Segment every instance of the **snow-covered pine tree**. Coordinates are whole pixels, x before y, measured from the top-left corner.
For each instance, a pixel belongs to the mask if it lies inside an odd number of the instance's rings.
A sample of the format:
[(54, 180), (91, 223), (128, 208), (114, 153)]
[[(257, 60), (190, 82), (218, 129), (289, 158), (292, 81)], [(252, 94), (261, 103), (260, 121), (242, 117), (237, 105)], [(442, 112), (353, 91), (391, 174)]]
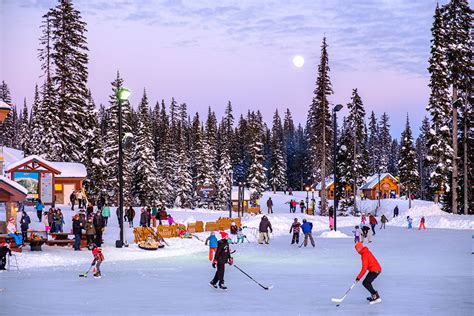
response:
[[(105, 142), (105, 159), (107, 166), (106, 168), (108, 177), (107, 182), (107, 190), (109, 194), (113, 192), (111, 199), (111, 204), (118, 205), (119, 186), (118, 179), (118, 140), (119, 136), (118, 129), (118, 104), (117, 93), (123, 86), (123, 80), (120, 76), (119, 72), (117, 71), (116, 79), (111, 83), (112, 87), (112, 92), (109, 98), (109, 106), (106, 110), (107, 124)], [(131, 205), (132, 199), (131, 191), (132, 177), (131, 161), (132, 159), (130, 150), (124, 150), (123, 163), (124, 193), (124, 199), (125, 205)], [(123, 130), (123, 135), (127, 134), (131, 134), (130, 119), (130, 106), (129, 102), (122, 102)]]
[(418, 193), (419, 185), (419, 181), (418, 166), (415, 148), (414, 147), (412, 133), (409, 123), (409, 119), (407, 114), (406, 126), (401, 136), (401, 142), (399, 166), (400, 178), (400, 183), (402, 188), (409, 200), (409, 208), (411, 208), (411, 194), (415, 194)]
[(52, 46), (51, 56), (54, 69), (52, 77), (57, 97), (55, 110), (59, 115), (59, 120), (55, 120), (54, 127), (57, 138), (63, 145), (56, 148), (56, 156), (62, 161), (82, 161), (84, 157), (82, 153), (86, 133), (83, 128), (87, 115), (88, 89), (86, 85), (88, 76), (88, 52), (86, 37), (86, 24), (82, 19), (80, 12), (73, 7), (72, 0), (59, 0), (58, 5), (49, 12), (51, 24)]
[(248, 119), (249, 127), (249, 136), (251, 140), (248, 144), (251, 159), (251, 163), (248, 174), (247, 181), (250, 189), (251, 195), (250, 199), (251, 205), (259, 205), (259, 201), (267, 185), (267, 180), (265, 174), (265, 169), (263, 165), (264, 158), (263, 153), (263, 144), (262, 140), (263, 136), (263, 125), (261, 116), (257, 113), (251, 112)]
[(390, 133), (390, 129), (389, 118), (388, 114), (384, 112), (380, 118), (379, 129), (379, 134), (378, 138), (379, 144), (379, 164), (380, 172), (388, 172), (388, 168), (389, 164), (392, 140)]
[(420, 128), (420, 133), (416, 141), (416, 148), (418, 167), (418, 172), (420, 176), (419, 190), (421, 199), (425, 200), (432, 197), (429, 191), (431, 169), (426, 163), (426, 158), (429, 154), (428, 141), (430, 130), (430, 122), (428, 118), (424, 117), (422, 124)]
[(88, 108), (86, 121), (87, 125), (85, 129), (86, 133), (86, 138), (84, 146), (84, 157), (83, 161), (87, 169), (87, 183), (86, 190), (88, 197), (96, 201), (101, 193), (105, 196), (107, 195), (106, 189), (107, 187), (107, 165), (104, 156), (103, 139), (100, 128), (98, 111), (97, 110), (90, 91), (89, 90)]
[[(435, 197), (435, 202), (439, 202), (441, 194), (450, 191), (449, 175), (452, 167), (452, 141), (450, 129), (451, 123), (451, 108), (448, 89), (449, 85), (447, 78), (448, 72), (446, 56), (447, 46), (445, 39), (445, 32), (443, 19), (441, 9), (437, 6), (435, 12), (433, 26), (431, 30), (433, 37), (431, 41), (431, 55), (429, 62), (430, 81), (429, 86), (431, 91), (427, 108), (431, 119), (431, 127), (428, 136), (428, 147), (429, 153), (427, 157), (427, 165), (432, 171), (430, 175), (430, 191)], [(442, 200), (444, 210), (450, 211), (451, 206), (444, 197)]]
[(388, 172), (394, 176), (398, 176), (399, 172), (398, 167), (399, 156), (400, 150), (399, 145), (397, 139), (393, 139), (391, 144), (390, 151), (388, 168)]
[(166, 205), (173, 206), (176, 199), (177, 185), (177, 176), (176, 171), (178, 168), (178, 145), (176, 140), (179, 139), (179, 130), (180, 126), (179, 119), (179, 107), (173, 96), (170, 104), (169, 119), (169, 127), (167, 131), (166, 138), (164, 145), (166, 153), (163, 157), (163, 168), (164, 168), (162, 176), (167, 190), (163, 192), (165, 196)]
[(237, 183), (242, 182), (242, 183), (246, 182), (246, 178), (248, 174), (249, 167), (251, 162), (250, 155), (248, 151), (248, 145), (250, 141), (249, 134), (249, 124), (242, 114), (239, 119), (238, 125), (235, 132), (235, 145), (231, 149), (231, 159), (233, 160), (234, 172), (234, 181)]
[(377, 119), (374, 112), (372, 110), (369, 122), (369, 132), (367, 144), (369, 155), (368, 153), (369, 158), (368, 163), (369, 161), (369, 174), (372, 175), (378, 172), (379, 156), (379, 129)]
[(353, 203), (350, 199), (346, 190), (349, 187), (353, 184), (353, 164), (354, 166), (353, 158), (354, 154), (353, 149), (353, 138), (354, 136), (350, 126), (351, 125), (346, 117), (344, 117), (339, 139), (338, 139), (337, 162), (337, 166), (338, 180), (335, 192), (339, 200), (339, 208), (340, 212), (344, 213), (348, 212), (349, 206)]
[(218, 194), (217, 203), (216, 203), (221, 210), (228, 210), (231, 196), (231, 186), (232, 188), (231, 177), (232, 167), (229, 152), (229, 147), (225, 145), (221, 152), (219, 172), (219, 179), (217, 184), (218, 188)]
[[(172, 189), (171, 185), (166, 181), (168, 180), (167, 173), (168, 139), (169, 127), (169, 119), (168, 115), (166, 111), (166, 105), (163, 99), (161, 103), (161, 108), (159, 114), (159, 121), (158, 130), (156, 134), (158, 138), (155, 142), (155, 147), (158, 147), (157, 159), (157, 190), (159, 199), (161, 203), (166, 203), (167, 199), (167, 192)], [(158, 140), (159, 146), (156, 143)]]
[(151, 206), (156, 204), (158, 198), (157, 185), (157, 167), (154, 152), (154, 146), (152, 138), (151, 121), (149, 114), (149, 106), (146, 92), (144, 89), (142, 98), (138, 108), (138, 122), (137, 131), (135, 135), (135, 145), (132, 164), (134, 172), (134, 178), (132, 190), (132, 193), (139, 205), (144, 206)]
[(9, 87), (3, 80), (0, 86), (0, 99), (6, 103), (10, 106), (12, 110), (8, 114), (2, 124), (0, 124), (0, 146), (13, 147), (13, 139), (15, 132), (14, 130), (15, 126), (14, 124), (16, 119), (14, 118), (15, 114), (13, 108)]
[(20, 117), (18, 138), (19, 140), (19, 148), (23, 151), (24, 151), (26, 155), (29, 155), (29, 150), (30, 132), (29, 117), (29, 113), (26, 101), (26, 97), (24, 100), (24, 104)]
[(30, 136), (29, 134), (30, 139), (28, 143), (28, 150), (26, 151), (28, 154), (32, 154), (39, 155), (40, 153), (39, 147), (41, 142), (42, 135), (42, 131), (41, 116), (42, 118), (41, 109), (41, 103), (37, 84), (35, 85), (35, 89), (33, 102), (31, 110), (30, 123), (29, 121), (30, 131)]
[(188, 139), (189, 134), (188, 132), (189, 128), (188, 123), (187, 108), (184, 102), (180, 107), (179, 134), (179, 138), (177, 139), (178, 145), (178, 167), (176, 171), (176, 180), (177, 182), (176, 197), (174, 205), (178, 207), (187, 208), (193, 208), (193, 180), (191, 166), (190, 150), (188, 147), (189, 142)]
[(285, 160), (284, 155), (284, 142), (283, 129), (280, 116), (279, 115), (278, 110), (276, 110), (273, 117), (273, 123), (271, 135), (271, 156), (270, 179), (270, 184), (274, 192), (277, 190), (281, 190), (286, 189), (287, 185), (287, 173)]
[(326, 38), (323, 38), (320, 61), (313, 100), (308, 113), (307, 126), (309, 149), (311, 153), (311, 171), (315, 178), (316, 182), (322, 182), (322, 190), (320, 191), (321, 199), (321, 206), (323, 210), (327, 210), (327, 202), (325, 186), (325, 178), (330, 174), (331, 168), (331, 152), (332, 129), (328, 98), (333, 92), (329, 75), (330, 67), (329, 69)]
[(351, 101), (348, 105), (349, 114), (347, 118), (347, 127), (350, 131), (351, 135), (348, 145), (348, 158), (351, 163), (351, 175), (348, 183), (351, 188), (354, 195), (354, 212), (357, 212), (357, 205), (355, 202), (355, 198), (357, 194), (358, 187), (362, 185), (366, 176), (368, 175), (367, 170), (368, 168), (366, 159), (367, 155), (365, 126), (364, 122), (365, 118), (365, 111), (363, 103), (358, 93), (357, 89), (354, 89), (352, 94)]
[(295, 145), (296, 149), (295, 156), (295, 167), (296, 165), (295, 173), (297, 177), (297, 181), (292, 189), (299, 190), (303, 190), (304, 183), (304, 179), (310, 179), (311, 173), (307, 166), (306, 162), (309, 161), (310, 151), (307, 137), (307, 133), (299, 123), (295, 133)]
[(296, 153), (295, 134), (295, 127), (291, 112), (288, 108), (286, 109), (283, 125), (283, 129), (284, 151), (285, 151), (284, 156), (286, 164), (288, 184), (290, 188), (291, 187), (298, 188), (298, 174), (296, 170), (297, 166), (295, 164)]
[(208, 174), (205, 175), (207, 182), (211, 185), (216, 186), (218, 178), (217, 171), (218, 164), (217, 147), (217, 120), (214, 112), (213, 112), (209, 106), (207, 119), (206, 123), (205, 138), (207, 142), (207, 146), (204, 157), (205, 156), (207, 161), (206, 164), (208, 164), (207, 170)]

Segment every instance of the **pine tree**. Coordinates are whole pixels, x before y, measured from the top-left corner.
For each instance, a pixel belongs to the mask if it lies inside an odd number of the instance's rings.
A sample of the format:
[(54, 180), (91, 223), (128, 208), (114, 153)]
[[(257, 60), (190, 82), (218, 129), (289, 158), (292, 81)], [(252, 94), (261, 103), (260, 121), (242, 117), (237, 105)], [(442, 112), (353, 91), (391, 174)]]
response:
[(259, 205), (257, 201), (260, 199), (267, 185), (266, 181), (265, 170), (263, 163), (264, 158), (263, 153), (263, 144), (262, 140), (263, 136), (263, 125), (261, 116), (254, 112), (249, 113), (249, 136), (251, 140), (249, 143), (249, 150), (251, 159), (251, 163), (247, 179), (251, 194), (251, 205)]
[(354, 164), (353, 159), (354, 155), (353, 144), (353, 139), (354, 135), (352, 129), (351, 131), (349, 120), (344, 116), (342, 127), (338, 141), (337, 149), (337, 165), (338, 181), (335, 190), (340, 203), (338, 208), (342, 213), (346, 213), (351, 205), (352, 206), (354, 201), (349, 199), (348, 192), (345, 190), (349, 187), (353, 187), (354, 180), (353, 179), (353, 166)]
[(286, 189), (287, 184), (286, 165), (284, 155), (283, 129), (280, 116), (279, 115), (278, 110), (276, 110), (273, 119), (273, 124), (271, 136), (271, 156), (270, 179), (270, 183), (273, 189), (273, 191)]
[[(169, 171), (168, 168), (170, 167), (168, 161), (168, 144), (169, 136), (168, 138), (169, 130), (169, 119), (168, 115), (166, 111), (166, 106), (164, 100), (162, 100), (159, 116), (159, 124), (157, 134), (158, 139), (154, 142), (160, 142), (159, 143), (157, 158), (157, 175), (158, 181), (157, 186), (158, 196), (161, 203), (166, 204), (167, 198), (167, 194), (172, 188), (171, 184), (168, 183), (168, 177), (167, 175)], [(155, 147), (157, 144), (155, 143)]]
[(231, 150), (231, 158), (233, 162), (234, 170), (234, 181), (237, 183), (241, 182), (242, 183), (246, 182), (246, 180), (251, 161), (250, 156), (248, 149), (248, 145), (250, 141), (249, 124), (247, 120), (241, 115), (239, 119), (238, 125), (236, 129), (235, 136), (235, 145)]
[(15, 129), (15, 113), (11, 98), (10, 91), (7, 84), (3, 80), (0, 86), (0, 99), (11, 107), (11, 111), (8, 114), (3, 122), (0, 126), (0, 146), (13, 147), (13, 142), (15, 134), (14, 127)]
[(30, 130), (29, 119), (29, 113), (26, 101), (26, 97), (24, 100), (24, 104), (23, 109), (20, 116), (19, 130), (19, 134), (18, 136), (20, 148), (27, 156), (29, 153)]
[(367, 144), (369, 155), (368, 153), (369, 159), (369, 174), (372, 175), (378, 172), (379, 158), (379, 129), (377, 119), (373, 111), (371, 113), (369, 124), (369, 134)]
[(292, 116), (291, 111), (287, 108), (284, 119), (283, 126), (283, 135), (285, 155), (284, 156), (286, 164), (288, 183), (289, 187), (298, 187), (298, 178), (297, 167), (295, 164), (296, 153), (295, 134), (295, 125)]
[(191, 170), (190, 155), (189, 156), (190, 151), (188, 147), (189, 142), (188, 139), (188, 134), (187, 109), (185, 102), (180, 107), (180, 114), (178, 148), (178, 159), (177, 180), (177, 196), (174, 204), (178, 207), (187, 208), (193, 208), (193, 179)]
[[(437, 5), (434, 17), (434, 21), (432, 29), (432, 35), (431, 56), (429, 60), (430, 65), (428, 69), (431, 76), (429, 85), (431, 90), (427, 110), (431, 117), (431, 127), (428, 136), (428, 144), (429, 154), (427, 157), (427, 165), (432, 171), (430, 175), (431, 185), (430, 189), (432, 194), (435, 195), (435, 201), (438, 202), (440, 193), (450, 191), (449, 176), (452, 166), (452, 160), (453, 150), (451, 146), (452, 140), (450, 131), (451, 109), (448, 93), (449, 85), (447, 79), (448, 71), (446, 57), (446, 48), (444, 24), (441, 10)], [(447, 211), (451, 208), (446, 199), (443, 199), (443, 206)]]
[(27, 150), (28, 154), (32, 154), (39, 155), (40, 153), (40, 148), (39, 148), (41, 141), (42, 134), (42, 130), (41, 117), (42, 117), (41, 110), (41, 104), (38, 87), (39, 86), (35, 85), (35, 89), (33, 102), (31, 110), (30, 123), (29, 121), (30, 129), (30, 138), (29, 145)]
[(424, 117), (422, 124), (420, 128), (420, 133), (416, 141), (416, 148), (418, 167), (418, 172), (420, 176), (419, 190), (422, 200), (426, 200), (426, 199), (431, 197), (429, 190), (431, 169), (426, 163), (426, 157), (428, 157), (429, 151), (428, 144), (428, 140), (430, 132), (430, 122), (428, 118)]
[(388, 172), (389, 163), (392, 140), (390, 133), (389, 116), (384, 112), (380, 120), (379, 127), (379, 134), (378, 138), (379, 144), (379, 164), (380, 172)]
[(333, 92), (329, 76), (330, 69), (328, 63), (328, 58), (326, 38), (323, 38), (321, 53), (320, 63), (318, 67), (318, 74), (313, 100), (308, 113), (307, 127), (309, 148), (311, 152), (311, 171), (316, 181), (322, 182), (321, 199), (321, 206), (323, 210), (327, 209), (326, 193), (325, 186), (325, 179), (330, 172), (331, 168), (331, 143), (332, 137), (331, 116), (329, 110), (329, 103), (327, 97), (334, 93)]
[(217, 154), (217, 120), (214, 112), (212, 112), (210, 106), (208, 110), (208, 115), (206, 123), (205, 138), (207, 142), (206, 147), (205, 156), (207, 161), (206, 164), (208, 165), (207, 170), (208, 173), (205, 176), (207, 181), (210, 185), (215, 186), (218, 179), (217, 172), (217, 167), (218, 163)]
[(295, 132), (295, 145), (296, 149), (295, 156), (295, 173), (297, 176), (297, 181), (294, 188), (295, 189), (303, 190), (303, 184), (304, 179), (308, 179), (310, 176), (310, 170), (306, 167), (306, 163), (309, 159), (310, 153), (309, 146), (306, 135), (308, 134), (303, 128), (300, 123)]
[(400, 150), (399, 145), (397, 139), (393, 139), (390, 148), (389, 161), (388, 168), (388, 172), (394, 176), (398, 176), (399, 174), (398, 165)]
[(218, 193), (217, 204), (221, 210), (226, 210), (229, 206), (231, 195), (231, 186), (232, 188), (231, 177), (232, 167), (229, 152), (229, 148), (225, 146), (221, 153), (220, 165), (219, 172), (220, 176), (217, 183), (218, 189)]
[(400, 177), (400, 183), (402, 188), (409, 200), (409, 208), (411, 208), (411, 195), (418, 192), (419, 185), (418, 162), (417, 164), (416, 152), (413, 143), (413, 139), (411, 129), (409, 123), (408, 114), (407, 117), (406, 126), (404, 131), (401, 136), (401, 143), (399, 167)]

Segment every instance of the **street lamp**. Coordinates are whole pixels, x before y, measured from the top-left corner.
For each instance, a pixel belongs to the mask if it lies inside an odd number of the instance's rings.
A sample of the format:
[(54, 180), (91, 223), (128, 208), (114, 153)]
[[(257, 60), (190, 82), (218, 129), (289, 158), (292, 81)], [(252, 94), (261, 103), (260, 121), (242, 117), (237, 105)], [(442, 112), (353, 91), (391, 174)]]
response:
[(333, 180), (334, 186), (334, 212), (333, 216), (334, 220), (334, 231), (336, 231), (337, 226), (337, 222), (336, 220), (337, 216), (338, 198), (336, 190), (337, 190), (337, 164), (336, 160), (337, 156), (337, 115), (336, 113), (342, 109), (344, 105), (340, 104), (338, 104), (334, 106), (333, 111), (333, 170), (334, 182)]
[(6, 118), (10, 112), (11, 111), (11, 107), (6, 103), (4, 101), (0, 100), (0, 123), (2, 123)]
[(306, 208), (308, 211), (309, 203), (309, 192), (310, 188), (311, 187), (307, 186), (305, 188), (307, 194), (306, 199)]
[(229, 218), (232, 218), (233, 200), (232, 200), (233, 182), (233, 172), (231, 169), (229, 173), (230, 184), (230, 188), (229, 205)]
[(120, 235), (120, 239), (116, 241), (116, 248), (122, 248), (124, 244), (124, 238), (123, 221), (124, 217), (123, 192), (124, 183), (123, 182), (123, 133), (122, 104), (124, 101), (128, 101), (131, 91), (125, 88), (119, 88), (116, 95), (118, 102), (118, 123), (119, 143), (118, 147), (119, 153), (118, 169), (119, 185), (119, 211)]
[(311, 189), (312, 193), (312, 200), (314, 200), (314, 196), (315, 190), (314, 185)]

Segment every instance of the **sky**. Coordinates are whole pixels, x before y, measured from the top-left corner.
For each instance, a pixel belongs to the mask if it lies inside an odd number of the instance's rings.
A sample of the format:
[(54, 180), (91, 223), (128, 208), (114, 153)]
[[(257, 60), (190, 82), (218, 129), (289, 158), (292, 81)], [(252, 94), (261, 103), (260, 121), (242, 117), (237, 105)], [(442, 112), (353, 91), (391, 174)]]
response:
[[(151, 105), (163, 98), (168, 104), (173, 96), (179, 103), (186, 103), (190, 114), (199, 113), (205, 116), (209, 106), (221, 117), (228, 101), (232, 102), (236, 118), (250, 110), (260, 110), (266, 122), (271, 123), (275, 108), (282, 114), (289, 107), (296, 123), (305, 123), (309, 106), (312, 100), (323, 37), (327, 37), (331, 81), (334, 93), (329, 99), (331, 106), (341, 103), (345, 106), (340, 115), (347, 115), (346, 105), (350, 100), (352, 89), (357, 88), (369, 116), (372, 110), (379, 118), (384, 111), (390, 116), (392, 136), (399, 139), (408, 115), (416, 136), (426, 110), (429, 94), (429, 75), (427, 69), (430, 49), (431, 29), (436, 0), (287, 0), (283, 1), (139, 0), (73, 0), (87, 26), (87, 36), (89, 51), (89, 86), (96, 104), (107, 104), (117, 69), (124, 79), (124, 85), (132, 90), (131, 104), (137, 107), (145, 88)], [(35, 84), (41, 85), (43, 81), (38, 54), (41, 18), (58, 1), (52, 0), (0, 0), (0, 80), (4, 80), (10, 88), (14, 104), (22, 106), (24, 97), (31, 104)], [(305, 64), (299, 69), (291, 61), (295, 55), (304, 56)]]

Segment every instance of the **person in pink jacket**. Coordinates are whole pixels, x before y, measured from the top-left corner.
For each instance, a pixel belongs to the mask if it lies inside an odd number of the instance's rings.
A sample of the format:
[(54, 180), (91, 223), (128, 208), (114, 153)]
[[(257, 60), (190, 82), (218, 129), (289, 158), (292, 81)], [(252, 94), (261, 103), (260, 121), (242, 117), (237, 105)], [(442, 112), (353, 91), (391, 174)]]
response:
[(366, 215), (364, 214), (362, 214), (361, 219), (361, 224), (364, 225), (366, 224)]
[(331, 216), (329, 218), (329, 226), (330, 230), (333, 230), (334, 228), (334, 218), (335, 217)]
[(168, 224), (171, 225), (175, 223), (175, 222), (172, 216), (169, 214), (167, 220), (168, 220)]

